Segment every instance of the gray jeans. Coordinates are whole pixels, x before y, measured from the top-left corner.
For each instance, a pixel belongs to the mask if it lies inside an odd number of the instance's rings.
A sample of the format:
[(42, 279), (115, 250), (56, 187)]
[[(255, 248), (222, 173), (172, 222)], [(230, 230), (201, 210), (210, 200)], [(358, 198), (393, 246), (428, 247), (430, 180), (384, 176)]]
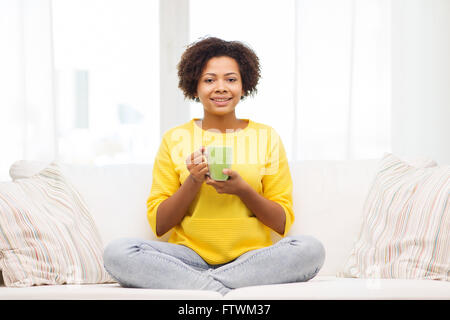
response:
[(317, 240), (310, 236), (290, 236), (282, 239), (275, 244), (271, 246), (247, 252), (230, 262), (222, 265), (209, 265), (193, 250), (185, 246), (166, 242), (127, 238), (114, 240), (104, 250), (104, 262), (105, 268), (123, 287), (131, 287), (161, 289), (192, 289), (217, 291), (224, 295), (231, 289), (249, 286), (308, 281), (316, 275), (322, 266), (325, 258), (325, 251), (323, 245)]

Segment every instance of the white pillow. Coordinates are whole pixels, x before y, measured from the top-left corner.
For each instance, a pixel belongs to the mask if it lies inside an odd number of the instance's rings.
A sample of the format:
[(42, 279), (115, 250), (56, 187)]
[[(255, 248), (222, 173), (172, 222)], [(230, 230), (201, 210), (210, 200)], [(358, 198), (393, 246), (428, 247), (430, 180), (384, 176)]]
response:
[(441, 166), (421, 168), (413, 167), (392, 154), (386, 154), (381, 161), (379, 169), (365, 202), (363, 213), (363, 221), (358, 238), (342, 271), (337, 276), (365, 278), (399, 278), (449, 280), (450, 260), (450, 166)]
[(102, 256), (103, 246), (95, 224), (81, 196), (62, 174), (57, 163), (53, 163), (34, 176), (9, 182), (0, 182), (0, 264), (6, 286), (22, 287), (26, 286), (48, 284), (74, 284), (115, 282), (104, 269)]

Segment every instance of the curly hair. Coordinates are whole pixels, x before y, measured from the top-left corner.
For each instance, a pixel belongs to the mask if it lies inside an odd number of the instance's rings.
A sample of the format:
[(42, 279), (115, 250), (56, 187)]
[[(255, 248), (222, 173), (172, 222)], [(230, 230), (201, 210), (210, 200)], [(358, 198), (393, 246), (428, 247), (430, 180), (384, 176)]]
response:
[(242, 80), (243, 95), (242, 99), (247, 96), (256, 94), (257, 90), (257, 86), (260, 76), (260, 68), (259, 59), (252, 49), (241, 42), (237, 41), (227, 41), (214, 37), (206, 37), (195, 42), (189, 45), (183, 54), (177, 67), (178, 71), (179, 82), (178, 86), (183, 92), (185, 97), (189, 99), (195, 100), (195, 95), (197, 91), (198, 81), (205, 66), (210, 59), (214, 57), (228, 56), (236, 60), (238, 64)]

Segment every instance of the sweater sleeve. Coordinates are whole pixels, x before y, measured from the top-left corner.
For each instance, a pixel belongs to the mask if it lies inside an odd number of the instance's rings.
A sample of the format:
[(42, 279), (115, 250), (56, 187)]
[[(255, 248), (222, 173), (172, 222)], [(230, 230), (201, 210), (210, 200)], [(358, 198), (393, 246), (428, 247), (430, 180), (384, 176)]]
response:
[(152, 175), (152, 184), (150, 194), (147, 203), (147, 219), (155, 235), (157, 235), (156, 230), (156, 220), (157, 210), (160, 204), (176, 192), (180, 186), (179, 177), (175, 170), (175, 166), (170, 155), (170, 149), (165, 138), (163, 138), (160, 146), (155, 158)]
[(285, 228), (284, 232), (281, 236), (286, 236), (290, 229), (294, 221), (293, 202), (292, 197), (293, 183), (284, 146), (278, 134), (272, 129), (271, 137), (268, 146), (268, 157), (265, 166), (265, 171), (262, 180), (263, 195), (264, 197), (277, 203), (283, 208), (286, 216)]

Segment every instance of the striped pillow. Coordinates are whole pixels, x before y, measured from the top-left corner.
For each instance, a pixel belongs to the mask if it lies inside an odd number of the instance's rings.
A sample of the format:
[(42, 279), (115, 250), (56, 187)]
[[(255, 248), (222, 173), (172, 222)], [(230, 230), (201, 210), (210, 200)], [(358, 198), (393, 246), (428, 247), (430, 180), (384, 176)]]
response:
[(419, 168), (413, 167), (391, 154), (386, 154), (381, 161), (379, 169), (364, 205), (363, 214), (363, 221), (358, 238), (342, 271), (337, 275), (344, 277), (373, 278), (399, 278), (449, 280), (450, 260), (450, 205), (449, 201), (450, 185), (450, 166), (440, 166), (425, 168)]
[(0, 264), (6, 286), (21, 287), (48, 284), (76, 284), (114, 282), (104, 269), (102, 257), (103, 246), (93, 219), (80, 195), (67, 180), (63, 177), (57, 164), (53, 163), (32, 177), (9, 182), (0, 182)]

